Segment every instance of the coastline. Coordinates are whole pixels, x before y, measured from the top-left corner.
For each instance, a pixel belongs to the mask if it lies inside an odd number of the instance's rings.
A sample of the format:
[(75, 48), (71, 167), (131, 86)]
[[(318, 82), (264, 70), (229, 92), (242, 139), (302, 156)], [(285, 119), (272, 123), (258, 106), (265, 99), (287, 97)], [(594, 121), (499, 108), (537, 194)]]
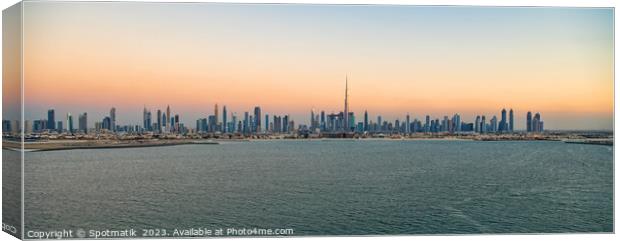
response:
[[(421, 137), (413, 138), (409, 137), (395, 138), (308, 138), (282, 139), (277, 138), (261, 139), (216, 139), (154, 139), (132, 140), (52, 140), (28, 142), (24, 142), (24, 151), (31, 152), (66, 150), (79, 149), (105, 149), (128, 148), (155, 147), (164, 146), (191, 145), (209, 145), (227, 143), (262, 141), (335, 141), (343, 140), (358, 141), (466, 141), (495, 142), (532, 141), (555, 141), (570, 144), (604, 145), (609, 146), (614, 146), (614, 139), (573, 139), (551, 138), (462, 138), (452, 136), (450, 137)], [(16, 151), (20, 151), (22, 143), (18, 142), (4, 140), (2, 144), (3, 149)]]
[[(184, 140), (159, 140), (137, 141), (89, 141), (76, 140), (74, 141), (57, 141), (35, 142), (24, 142), (24, 151), (33, 152), (65, 150), (82, 149), (105, 149), (128, 148), (154, 147), (165, 146), (188, 145), (194, 144), (195, 145), (208, 145), (219, 144), (218, 142), (210, 141)], [(20, 151), (19, 142), (13, 142), (3, 141), (3, 149)]]

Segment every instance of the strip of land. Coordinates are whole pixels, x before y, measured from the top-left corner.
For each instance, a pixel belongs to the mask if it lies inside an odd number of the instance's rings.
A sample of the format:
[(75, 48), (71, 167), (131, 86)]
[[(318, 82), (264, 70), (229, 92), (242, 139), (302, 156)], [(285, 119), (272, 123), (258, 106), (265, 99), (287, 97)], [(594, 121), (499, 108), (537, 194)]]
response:
[[(142, 140), (138, 141), (134, 140), (128, 141), (94, 140), (71, 140), (24, 142), (24, 150), (29, 151), (51, 151), (60, 150), (83, 149), (99, 149), (122, 148), (156, 147), (161, 146), (168, 146), (196, 144), (202, 145), (209, 144), (217, 144), (219, 142), (199, 140), (185, 140)], [(21, 147), (19, 142), (7, 141), (3, 141), (3, 148), (15, 150), (19, 150)]]

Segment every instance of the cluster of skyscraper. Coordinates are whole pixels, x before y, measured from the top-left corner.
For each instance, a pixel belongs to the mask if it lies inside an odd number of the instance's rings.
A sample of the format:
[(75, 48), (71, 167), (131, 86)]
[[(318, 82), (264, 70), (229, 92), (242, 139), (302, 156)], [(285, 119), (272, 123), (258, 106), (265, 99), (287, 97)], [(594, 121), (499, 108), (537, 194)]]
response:
[[(374, 123), (370, 118), (367, 111), (364, 112), (363, 121), (355, 122), (356, 118), (354, 113), (350, 112), (345, 117), (344, 112), (327, 114), (323, 111), (316, 115), (314, 110), (311, 111), (309, 131), (314, 133), (323, 132), (349, 132), (362, 133), (366, 132), (371, 133), (399, 133), (403, 134), (414, 133), (459, 133), (464, 132), (487, 133), (509, 133), (514, 132), (514, 111), (510, 108), (508, 116), (506, 109), (501, 109), (501, 120), (494, 116), (488, 121), (486, 116), (482, 115), (476, 116), (474, 122), (470, 123), (462, 121), (461, 116), (457, 113), (451, 117), (445, 116), (441, 119), (433, 119), (427, 114), (424, 120), (412, 119), (408, 113), (403, 121), (397, 119), (393, 122), (386, 121), (379, 115)], [(539, 113), (533, 120), (527, 121), (537, 128), (528, 128), (528, 132), (542, 132), (543, 130)]]
[(179, 134), (184, 134), (188, 132), (188, 131), (184, 124), (180, 122), (180, 118), (179, 114), (175, 114), (171, 113), (170, 106), (167, 106), (165, 112), (162, 112), (159, 108), (156, 112), (156, 118), (154, 122), (153, 117), (151, 110), (144, 107), (143, 112), (143, 122), (141, 127), (137, 126), (131, 130), (123, 130), (126, 132), (151, 132), (159, 134), (166, 134), (170, 133)]
[(253, 113), (248, 112), (244, 112), (243, 120), (238, 120), (236, 113), (232, 113), (229, 121), (227, 107), (223, 105), (222, 112), (222, 117), (220, 121), (218, 104), (215, 104), (214, 110), (214, 114), (210, 115), (205, 118), (199, 118), (196, 122), (196, 132), (200, 134), (209, 133), (238, 133), (247, 134), (276, 133), (289, 133), (294, 131), (295, 122), (287, 115), (280, 116), (276, 115), (273, 116), (273, 121), (270, 122), (270, 116), (267, 114), (264, 115), (264, 123), (262, 120), (263, 116), (261, 106), (255, 106)]
[[(222, 109), (222, 115), (220, 119), (218, 104), (215, 104), (214, 114), (196, 120), (196, 128), (192, 130), (185, 127), (178, 114), (172, 114), (168, 105), (165, 112), (157, 109), (155, 121), (150, 110), (144, 107), (142, 126), (136, 125), (129, 125), (121, 126), (116, 124), (116, 108), (111, 108), (108, 116), (104, 117), (102, 121), (94, 123), (96, 133), (106, 132), (145, 133), (166, 134), (170, 133), (179, 134), (195, 133), (199, 134), (212, 133), (239, 133), (245, 135), (275, 133), (291, 133), (297, 130), (306, 133), (384, 133), (388, 134), (433, 133), (464, 133), (468, 132), (483, 133), (509, 133), (514, 132), (514, 112), (511, 108), (507, 114), (506, 109), (502, 109), (500, 119), (494, 116), (488, 121), (485, 115), (478, 115), (472, 123), (463, 122), (458, 112), (451, 117), (445, 116), (441, 119), (433, 119), (427, 114), (424, 120), (412, 119), (408, 113), (404, 121), (398, 119), (393, 122), (385, 121), (379, 114), (375, 122), (369, 119), (368, 111), (364, 112), (363, 121), (356, 122), (355, 113), (349, 111), (348, 88), (348, 78), (346, 78), (344, 108), (343, 112), (327, 114), (321, 110), (320, 115), (311, 110), (309, 126), (301, 125), (296, 129), (295, 124), (289, 115), (273, 116), (271, 122), (268, 114), (263, 115), (260, 105), (255, 107), (253, 113), (244, 112), (243, 120), (238, 120), (236, 113), (232, 113), (229, 120), (226, 105)], [(33, 132), (55, 132), (60, 133), (67, 132), (73, 134), (77, 132), (85, 134), (89, 132), (87, 117), (87, 112), (79, 115), (78, 128), (74, 129), (73, 116), (67, 112), (65, 128), (62, 121), (55, 121), (55, 109), (49, 109), (48, 118), (34, 121), (32, 127)], [(526, 132), (543, 132), (543, 122), (538, 112), (532, 118), (532, 112), (527, 112)], [(3, 129), (8, 130), (13, 130), (11, 121), (3, 121)], [(28, 122), (26, 121), (26, 133), (30, 132)], [(19, 122), (13, 124), (19, 128)]]

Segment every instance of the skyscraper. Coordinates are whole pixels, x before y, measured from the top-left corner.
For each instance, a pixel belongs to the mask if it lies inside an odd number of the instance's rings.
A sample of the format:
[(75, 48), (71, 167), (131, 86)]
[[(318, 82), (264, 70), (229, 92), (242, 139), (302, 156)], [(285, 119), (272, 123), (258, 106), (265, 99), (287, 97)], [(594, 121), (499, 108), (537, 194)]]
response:
[(170, 121), (171, 115), (170, 106), (168, 105), (166, 110), (166, 114), (164, 118), (165, 121), (164, 122), (166, 129), (167, 132), (170, 131), (171, 127), (170, 124), (171, 126), (169, 119)]
[(51, 130), (55, 130), (56, 129), (55, 114), (55, 110), (53, 109), (49, 109), (48, 111), (47, 128), (47, 129)]
[(67, 113), (67, 131), (72, 134), (73, 134), (74, 129), (73, 126), (73, 118), (71, 114), (72, 113)]
[(364, 122), (363, 131), (368, 131), (369, 129), (368, 127), (369, 121), (368, 117), (369, 118), (367, 110), (365, 110), (364, 115)]
[(86, 134), (88, 133), (87, 120), (87, 114), (86, 112), (80, 115), (79, 114), (79, 119), (78, 128), (82, 133)]
[(261, 119), (262, 115), (261, 112), (261, 108), (258, 106), (257, 105), (254, 109), (254, 132), (258, 133), (261, 132)]
[(110, 110), (110, 126), (111, 124), (110, 129), (112, 132), (116, 132), (116, 110), (113, 106)]
[(245, 111), (247, 112), (244, 112), (244, 117), (243, 124), (242, 128), (243, 127), (241, 131), (245, 134), (249, 132), (249, 112)]
[(409, 113), (407, 113), (406, 118), (405, 134), (406, 133), (410, 133), (410, 117)]
[(214, 107), (215, 124), (215, 128), (217, 128), (213, 131), (216, 132), (214, 131), (219, 131), (219, 110), (217, 102)]
[(514, 130), (514, 114), (513, 109), (510, 109), (509, 114), (509, 132), (513, 132)]
[(223, 113), (222, 121), (223, 125), (222, 123), (222, 132), (224, 133), (228, 132), (227, 119), (227, 109), (225, 105), (223, 106), (222, 115)]
[(143, 125), (144, 131), (152, 131), (152, 118), (151, 111), (144, 107), (143, 114)]
[(348, 132), (349, 130), (349, 117), (348, 94), (348, 76), (345, 76), (345, 91), (344, 110), (344, 128), (345, 132)]
[(531, 111), (529, 111), (527, 112), (526, 123), (526, 131), (528, 132), (532, 132), (532, 115)]
[(504, 109), (502, 109), (501, 114), (501, 118), (499, 127), (499, 131), (502, 132), (506, 132), (508, 127), (507, 125), (506, 110)]
[(162, 113), (160, 109), (158, 109), (157, 112), (157, 124), (156, 129), (157, 127), (157, 132), (160, 133), (162, 132)]

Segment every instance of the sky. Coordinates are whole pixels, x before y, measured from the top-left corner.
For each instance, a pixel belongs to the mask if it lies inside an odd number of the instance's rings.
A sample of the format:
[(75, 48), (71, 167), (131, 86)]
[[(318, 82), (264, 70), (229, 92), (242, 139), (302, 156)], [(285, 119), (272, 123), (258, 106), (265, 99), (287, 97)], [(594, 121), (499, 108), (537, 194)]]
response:
[(408, 112), (414, 118), (423, 119), (427, 114), (439, 119), (459, 113), (464, 121), (472, 122), (476, 115), (499, 116), (502, 108), (515, 109), (516, 129), (524, 129), (526, 111), (540, 112), (546, 129), (613, 129), (613, 10), (609, 8), (518, 7), (451, 7), (376, 5), (233, 4), (213, 3), (81, 2), (25, 2), (23, 24), (25, 117), (32, 120), (46, 118), (47, 109), (55, 108), (59, 120), (68, 112), (74, 114), (88, 112), (90, 125), (101, 120), (114, 105), (120, 124), (141, 124), (144, 106), (155, 112), (169, 105), (185, 124), (193, 127), (196, 119), (213, 114), (213, 105), (217, 103), (240, 116), (257, 106), (270, 115), (290, 114), (297, 123), (309, 123), (310, 109), (338, 112), (343, 110), (345, 75), (349, 80), (349, 102), (359, 121), (366, 109), (374, 121), (379, 114), (388, 120), (403, 119)]

